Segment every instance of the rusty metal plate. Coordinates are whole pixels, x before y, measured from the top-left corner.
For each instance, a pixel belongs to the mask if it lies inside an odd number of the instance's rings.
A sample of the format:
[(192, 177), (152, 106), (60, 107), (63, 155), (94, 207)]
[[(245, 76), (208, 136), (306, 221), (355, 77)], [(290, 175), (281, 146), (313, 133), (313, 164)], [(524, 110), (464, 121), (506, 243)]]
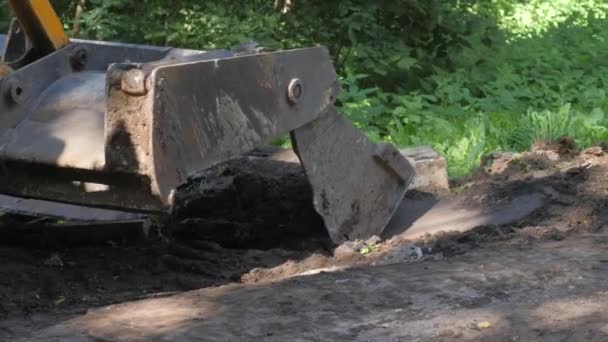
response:
[(294, 148), (299, 157), (313, 189), (315, 210), (322, 216), (332, 240), (337, 243), (347, 240), (364, 239), (374, 235), (380, 235), (398, 207), (415, 173), (413, 166), (401, 154), (395, 155), (384, 145), (376, 145), (367, 138), (347, 119), (331, 107), (316, 120), (294, 131), (292, 135)]

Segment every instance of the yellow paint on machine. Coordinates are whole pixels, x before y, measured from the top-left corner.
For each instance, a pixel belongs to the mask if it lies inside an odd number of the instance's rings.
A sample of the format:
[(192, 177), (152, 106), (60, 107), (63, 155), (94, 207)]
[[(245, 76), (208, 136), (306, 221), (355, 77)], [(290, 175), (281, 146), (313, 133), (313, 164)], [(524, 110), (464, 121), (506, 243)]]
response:
[(59, 18), (53, 8), (49, 0), (8, 0), (8, 2), (26, 33), (35, 46), (47, 50), (52, 50), (46, 52), (51, 52), (62, 48), (69, 44), (69, 39)]

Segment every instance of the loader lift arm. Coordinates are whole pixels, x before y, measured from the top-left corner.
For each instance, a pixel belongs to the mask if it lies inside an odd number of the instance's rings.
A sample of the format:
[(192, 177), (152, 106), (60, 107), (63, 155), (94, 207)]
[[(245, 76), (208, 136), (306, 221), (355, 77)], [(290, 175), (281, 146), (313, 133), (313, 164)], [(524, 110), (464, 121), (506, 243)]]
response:
[[(333, 107), (340, 87), (327, 49), (320, 47), (266, 53), (260, 49), (200, 51), (78, 40), (68, 43), (57, 30), (57, 18), (47, 0), (18, 1), (10, 0), (30, 44), (15, 44), (46, 52), (30, 63), (19, 66), (0, 81), (0, 193), (20, 197), (42, 199), (88, 206), (147, 212), (171, 212), (176, 188), (205, 169), (267, 143), (275, 137), (289, 133), (314, 194), (314, 206), (323, 219), (331, 237), (335, 242), (366, 237), (381, 233), (399, 205), (414, 174), (413, 167), (393, 145), (374, 144)], [(20, 56), (29, 52), (10, 50), (8, 44), (4, 54), (5, 62), (11, 63), (9, 56)], [(20, 30), (12, 28), (7, 41), (17, 40)]]
[(33, 46), (39, 52), (39, 57), (43, 57), (64, 47), (69, 44), (69, 39), (59, 18), (48, 0), (8, 0), (9, 5)]

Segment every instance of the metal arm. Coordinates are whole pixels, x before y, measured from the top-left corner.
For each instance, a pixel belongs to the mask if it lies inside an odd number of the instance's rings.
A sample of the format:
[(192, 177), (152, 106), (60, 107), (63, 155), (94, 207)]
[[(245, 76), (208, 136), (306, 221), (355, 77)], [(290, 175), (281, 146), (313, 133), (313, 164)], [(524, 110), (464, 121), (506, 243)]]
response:
[(45, 56), (68, 45), (69, 39), (65, 31), (61, 22), (53, 8), (49, 0), (8, 0), (8, 3), (14, 12), (21, 26), (34, 47), (41, 57)]

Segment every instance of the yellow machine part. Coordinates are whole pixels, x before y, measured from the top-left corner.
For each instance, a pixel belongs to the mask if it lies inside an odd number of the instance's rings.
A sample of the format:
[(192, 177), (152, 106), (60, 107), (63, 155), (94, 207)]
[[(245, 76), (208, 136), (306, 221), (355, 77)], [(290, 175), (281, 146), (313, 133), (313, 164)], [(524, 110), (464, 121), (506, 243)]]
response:
[(69, 39), (59, 18), (53, 8), (49, 0), (8, 0), (8, 3), (13, 10), (20, 24), (35, 48), (43, 54), (48, 54), (60, 49), (69, 44)]

